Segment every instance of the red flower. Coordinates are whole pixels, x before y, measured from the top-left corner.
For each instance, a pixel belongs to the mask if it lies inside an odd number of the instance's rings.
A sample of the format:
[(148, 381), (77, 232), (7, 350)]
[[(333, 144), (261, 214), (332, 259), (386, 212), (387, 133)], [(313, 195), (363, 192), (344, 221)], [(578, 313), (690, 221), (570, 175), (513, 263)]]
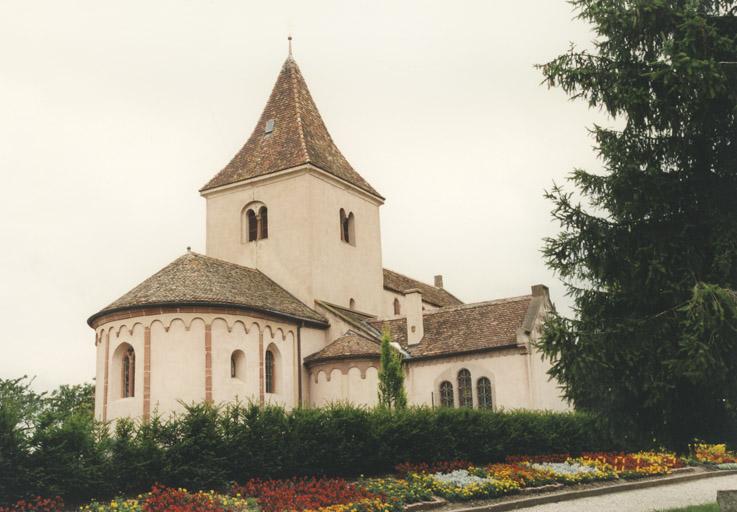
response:
[(234, 485), (231, 490), (232, 495), (239, 494), (243, 497), (251, 497), (256, 498), (263, 512), (299, 511), (340, 504), (344, 504), (381, 497), (342, 479), (314, 478), (295, 478), (286, 480), (265, 480), (253, 479), (242, 485)]

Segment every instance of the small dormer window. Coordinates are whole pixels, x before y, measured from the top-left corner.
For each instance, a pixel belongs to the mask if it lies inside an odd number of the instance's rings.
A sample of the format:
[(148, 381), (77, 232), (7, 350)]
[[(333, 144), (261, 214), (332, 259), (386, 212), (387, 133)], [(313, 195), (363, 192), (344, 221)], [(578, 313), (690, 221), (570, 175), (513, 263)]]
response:
[(269, 134), (273, 132), (275, 125), (275, 121), (272, 117), (272, 119), (267, 120), (265, 125), (264, 132), (265, 134)]

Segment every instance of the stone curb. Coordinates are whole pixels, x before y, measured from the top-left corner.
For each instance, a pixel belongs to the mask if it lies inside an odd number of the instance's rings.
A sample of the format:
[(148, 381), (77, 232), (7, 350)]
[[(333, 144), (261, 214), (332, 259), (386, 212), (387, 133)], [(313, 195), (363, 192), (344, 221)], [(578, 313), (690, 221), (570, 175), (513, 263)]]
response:
[(539, 505), (573, 500), (577, 499), (661, 486), (717, 477), (733, 475), (737, 474), (737, 470), (715, 470), (664, 478), (629, 482), (596, 488), (570, 491), (560, 493), (526, 498), (505, 502), (474, 507), (453, 509), (453, 512), (502, 512), (527, 508)]

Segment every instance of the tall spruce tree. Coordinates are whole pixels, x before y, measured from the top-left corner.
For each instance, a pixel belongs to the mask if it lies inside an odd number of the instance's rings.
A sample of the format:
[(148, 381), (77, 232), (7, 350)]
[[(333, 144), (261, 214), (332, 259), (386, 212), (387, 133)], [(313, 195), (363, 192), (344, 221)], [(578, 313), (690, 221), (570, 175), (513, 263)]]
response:
[(406, 392), (404, 388), (404, 375), (402, 365), (402, 356), (392, 347), (389, 334), (385, 331), (382, 337), (381, 344), (380, 368), (378, 375), (379, 382), (378, 387), (378, 401), (380, 407), (400, 409), (406, 408), (407, 402)]
[(737, 285), (737, 63), (737, 0), (572, 0), (578, 16), (592, 25), (596, 35), (594, 51), (582, 51), (572, 46), (569, 51), (541, 67), (548, 85), (562, 88), (568, 94), (608, 113), (622, 129), (594, 126), (592, 132), (603, 169), (593, 172), (577, 169), (569, 177), (572, 190), (555, 185), (546, 195), (554, 203), (553, 216), (561, 225), (561, 233), (545, 241), (544, 252), (547, 263), (563, 281), (574, 303), (574, 318), (554, 317), (547, 323), (540, 348), (554, 363), (551, 370), (577, 408), (602, 413), (619, 433), (682, 450), (695, 438), (737, 440), (737, 311), (734, 291)]

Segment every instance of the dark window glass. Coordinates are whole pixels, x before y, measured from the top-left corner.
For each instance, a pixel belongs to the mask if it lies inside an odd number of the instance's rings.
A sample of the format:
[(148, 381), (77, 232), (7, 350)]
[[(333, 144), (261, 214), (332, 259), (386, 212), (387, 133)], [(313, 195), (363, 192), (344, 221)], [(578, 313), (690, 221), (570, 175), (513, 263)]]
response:
[(133, 348), (129, 348), (123, 357), (122, 374), (123, 387), (122, 394), (123, 398), (133, 397), (135, 392), (135, 354)]
[(249, 209), (246, 214), (247, 224), (247, 232), (248, 242), (257, 240), (258, 234), (258, 228), (256, 215), (253, 210)]
[(463, 369), (458, 372), (458, 381), (459, 403), (459, 407), (473, 407), (471, 374), (467, 369)]
[(264, 239), (268, 238), (268, 212), (266, 207), (262, 206), (259, 211), (259, 239)]
[(442, 407), (454, 407), (454, 399), (453, 386), (451, 382), (447, 381), (443, 381), (440, 385), (440, 403)]
[(477, 380), (477, 386), (478, 404), (479, 408), (485, 408), (489, 409), (492, 408), (492, 394), (491, 383), (489, 379), (485, 377), (483, 377)]
[(267, 350), (265, 357), (265, 392), (270, 393), (274, 393), (274, 358), (273, 354), (271, 350)]

